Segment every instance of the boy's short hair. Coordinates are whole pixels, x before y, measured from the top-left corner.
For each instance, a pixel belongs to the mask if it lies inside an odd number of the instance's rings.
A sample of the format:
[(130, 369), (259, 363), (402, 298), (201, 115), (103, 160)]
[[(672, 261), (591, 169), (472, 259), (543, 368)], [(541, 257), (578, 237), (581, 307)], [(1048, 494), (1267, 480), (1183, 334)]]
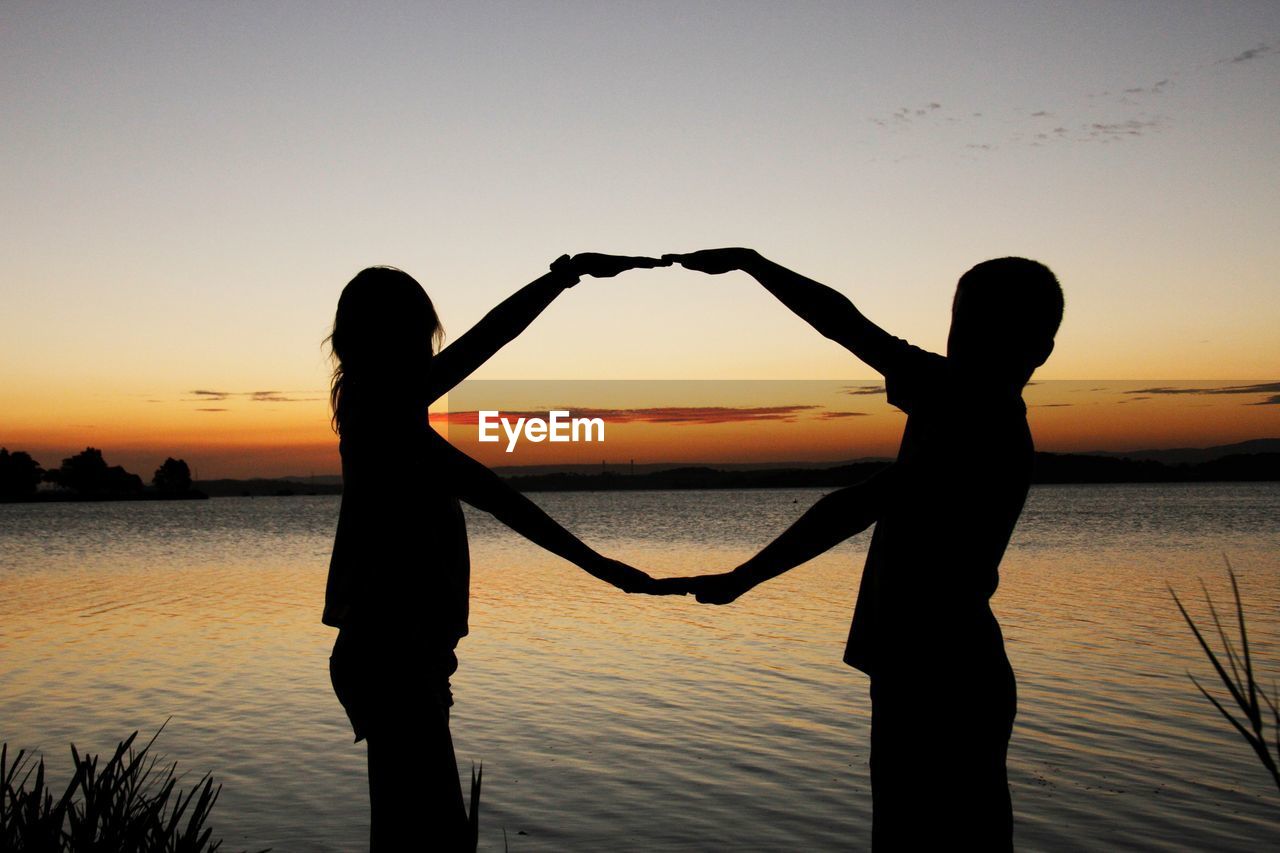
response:
[(1064, 298), (1059, 282), (1051, 270), (1039, 262), (1017, 257), (1005, 257), (982, 262), (967, 271), (959, 280), (956, 291), (957, 300), (963, 290), (967, 302), (985, 317), (983, 324), (1018, 346), (1033, 349), (1051, 343), (1059, 328), (1063, 316)]

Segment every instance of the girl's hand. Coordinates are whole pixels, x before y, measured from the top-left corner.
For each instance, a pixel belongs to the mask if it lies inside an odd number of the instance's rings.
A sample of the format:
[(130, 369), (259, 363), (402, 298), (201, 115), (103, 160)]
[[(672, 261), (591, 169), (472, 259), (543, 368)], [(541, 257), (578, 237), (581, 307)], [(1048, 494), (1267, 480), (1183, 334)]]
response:
[(654, 579), (649, 587), (643, 591), (651, 595), (688, 595), (691, 591), (690, 578), (684, 577), (671, 577), (667, 578)]
[(671, 265), (672, 261), (643, 256), (625, 256), (594, 253), (583, 253), (572, 256), (563, 256), (550, 265), (553, 271), (566, 273), (575, 277), (590, 276), (599, 278), (612, 277), (630, 269), (665, 267)]
[(628, 593), (647, 592), (655, 582), (649, 575), (620, 561), (605, 557), (600, 557), (589, 565), (582, 567), (590, 574)]

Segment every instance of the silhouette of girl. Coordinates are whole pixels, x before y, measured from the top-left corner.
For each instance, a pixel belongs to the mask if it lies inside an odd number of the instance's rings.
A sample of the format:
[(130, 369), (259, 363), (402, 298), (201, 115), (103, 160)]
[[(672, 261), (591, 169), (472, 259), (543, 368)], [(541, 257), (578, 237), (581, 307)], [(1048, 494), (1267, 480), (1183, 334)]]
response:
[(468, 630), (469, 560), (461, 500), (490, 513), (528, 539), (626, 592), (650, 591), (652, 582), (645, 573), (596, 553), (482, 465), (447, 443), (427, 424), (427, 405), (456, 385), (524, 329), (557, 296), (584, 276), (609, 277), (628, 269), (667, 265), (655, 259), (586, 254), (558, 259), (548, 272), (500, 304), (453, 344), (436, 354), (443, 330), (428, 295), (410, 275), (390, 267), (362, 270), (341, 292), (330, 342), (335, 363), (331, 391), (334, 427), (339, 434), (344, 489), (329, 572), (323, 622), (340, 630), (330, 660), (332, 684), (352, 723), (356, 741), (367, 740), (372, 849), (468, 849), (472, 846), (448, 724), (451, 676), (458, 666), (454, 648)]

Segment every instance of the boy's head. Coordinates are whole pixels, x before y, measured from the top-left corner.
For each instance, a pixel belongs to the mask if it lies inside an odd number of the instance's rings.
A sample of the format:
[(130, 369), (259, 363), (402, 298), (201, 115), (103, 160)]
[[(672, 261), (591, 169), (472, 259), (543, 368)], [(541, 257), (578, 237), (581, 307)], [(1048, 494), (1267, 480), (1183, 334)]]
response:
[(1048, 359), (1063, 313), (1063, 295), (1056, 277), (1045, 265), (1024, 258), (1006, 257), (980, 263), (964, 274), (958, 282), (952, 309), (952, 320), (947, 349), (947, 356), (985, 373), (1026, 382), (1034, 370)]

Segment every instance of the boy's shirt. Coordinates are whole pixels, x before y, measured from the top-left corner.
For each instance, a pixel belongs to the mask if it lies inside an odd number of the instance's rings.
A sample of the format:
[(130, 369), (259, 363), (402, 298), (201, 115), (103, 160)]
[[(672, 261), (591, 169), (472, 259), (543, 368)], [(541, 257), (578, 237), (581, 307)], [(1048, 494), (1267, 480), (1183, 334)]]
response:
[(920, 677), (920, 666), (978, 662), (1003, 656), (1003, 639), (988, 603), (998, 584), (998, 567), (1028, 493), (1034, 450), (1020, 391), (998, 387), (960, 370), (946, 358), (885, 335), (875, 361), (884, 374), (888, 400), (908, 415), (897, 459), (886, 473), (884, 499), (866, 561), (844, 660), (871, 676), (910, 672)]

